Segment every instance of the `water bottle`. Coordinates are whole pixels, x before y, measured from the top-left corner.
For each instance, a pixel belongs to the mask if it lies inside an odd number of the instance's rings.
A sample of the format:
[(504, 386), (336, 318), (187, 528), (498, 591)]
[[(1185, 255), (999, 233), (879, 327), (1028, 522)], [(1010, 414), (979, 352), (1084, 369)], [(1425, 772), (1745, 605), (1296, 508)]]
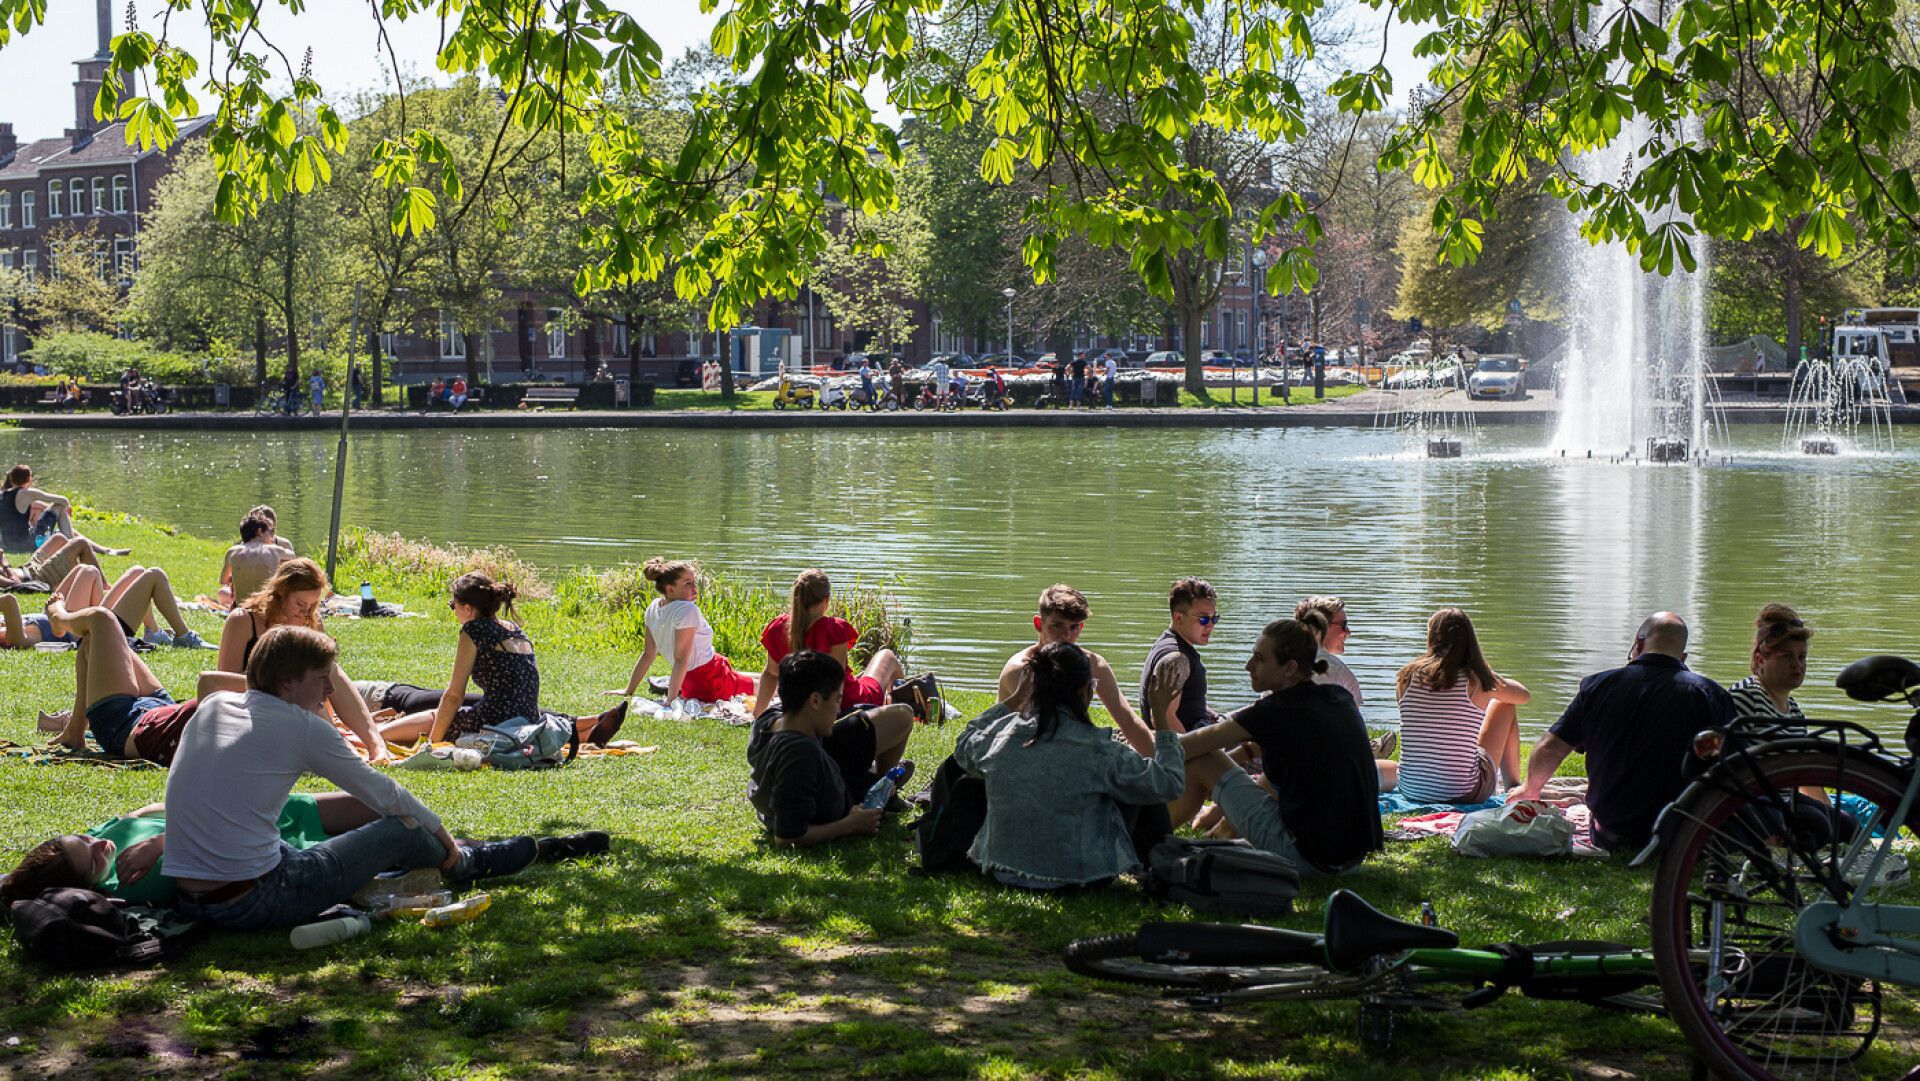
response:
[(360, 614), (364, 617), (373, 615), (377, 609), (372, 586), (369, 581), (363, 581), (360, 585), (360, 593), (361, 603)]
[(478, 918), (490, 905), (490, 896), (484, 892), (471, 895), (458, 902), (429, 909), (420, 917), (423, 926), (436, 928), (466, 923)]
[(1439, 923), (1435, 909), (1430, 902), (1422, 901), (1421, 906), (1420, 923), (1426, 927), (1438, 927)]
[(900, 781), (905, 776), (905, 767), (897, 765), (891, 769), (871, 786), (862, 802), (863, 808), (871, 810), (884, 809)]
[(443, 889), (429, 893), (406, 896), (388, 897), (375, 911), (374, 915), (389, 919), (421, 919), (431, 910), (451, 905), (453, 900), (451, 891)]
[(290, 941), (293, 948), (305, 950), (330, 945), (356, 937), (369, 931), (372, 924), (367, 916), (356, 914), (311, 923), (297, 927), (291, 931)]

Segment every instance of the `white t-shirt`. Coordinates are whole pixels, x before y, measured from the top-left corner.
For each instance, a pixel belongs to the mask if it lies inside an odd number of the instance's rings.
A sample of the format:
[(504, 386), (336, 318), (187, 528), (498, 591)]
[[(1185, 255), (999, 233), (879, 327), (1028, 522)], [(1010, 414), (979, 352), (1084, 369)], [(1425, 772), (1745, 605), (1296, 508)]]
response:
[(1316, 674), (1313, 679), (1314, 683), (1337, 685), (1347, 690), (1353, 698), (1357, 708), (1364, 708), (1364, 698), (1357, 678), (1341, 658), (1322, 649), (1317, 653), (1317, 659), (1327, 662), (1327, 672), (1320, 674)]
[(167, 829), (166, 872), (171, 877), (226, 882), (256, 879), (277, 867), (281, 854), (277, 820), (289, 793), (305, 772), (327, 779), (381, 815), (413, 818), (422, 829), (437, 830), (441, 821), (395, 780), (363, 762), (328, 721), (276, 696), (255, 689), (244, 693), (218, 692), (203, 699), (185, 730), (166, 784)]
[(1116, 375), (1117, 367), (1116, 361), (1112, 357), (1108, 357), (1105, 361), (1104, 366), (1104, 373), (1108, 378), (1112, 378)]
[(714, 658), (713, 630), (696, 603), (684, 600), (667, 601), (663, 598), (655, 598), (644, 612), (644, 622), (656, 645), (671, 664), (677, 640), (677, 632), (690, 626), (695, 628), (691, 657), (687, 661), (687, 670), (691, 671), (708, 663)]

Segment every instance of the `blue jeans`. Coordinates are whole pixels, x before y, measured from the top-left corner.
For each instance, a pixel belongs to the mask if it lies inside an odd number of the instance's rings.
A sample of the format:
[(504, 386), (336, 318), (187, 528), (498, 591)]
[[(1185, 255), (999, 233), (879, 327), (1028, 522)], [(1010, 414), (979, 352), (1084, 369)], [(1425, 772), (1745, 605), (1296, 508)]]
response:
[(1115, 380), (1113, 376), (1106, 376), (1103, 381), (1104, 405), (1108, 408), (1113, 408), (1115, 403)]
[(1070, 404), (1076, 405), (1081, 403), (1083, 395), (1083, 385), (1081, 381), (1077, 379), (1070, 379), (1068, 384), (1069, 400)]
[(200, 905), (182, 891), (178, 908), (185, 915), (226, 929), (251, 930), (295, 927), (311, 921), (320, 913), (345, 901), (385, 870), (441, 866), (448, 854), (437, 835), (390, 816), (337, 836), (303, 851), (281, 841), (279, 864), (246, 893), (223, 903)]
[(1234, 768), (1226, 773), (1215, 785), (1212, 794), (1215, 803), (1236, 830), (1255, 847), (1286, 859), (1304, 878), (1340, 872), (1316, 867), (1300, 853), (1295, 838), (1283, 820), (1277, 801), (1242, 769)]

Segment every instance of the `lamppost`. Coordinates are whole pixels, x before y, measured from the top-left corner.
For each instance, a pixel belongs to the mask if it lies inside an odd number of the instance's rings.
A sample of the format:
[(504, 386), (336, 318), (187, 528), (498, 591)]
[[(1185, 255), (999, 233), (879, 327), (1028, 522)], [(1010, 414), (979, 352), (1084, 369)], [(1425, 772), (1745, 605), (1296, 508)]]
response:
[(1259, 404), (1259, 383), (1261, 354), (1263, 349), (1264, 327), (1260, 312), (1261, 295), (1264, 291), (1264, 270), (1268, 262), (1267, 254), (1261, 249), (1256, 249), (1251, 257), (1256, 279), (1253, 290), (1254, 336), (1253, 358), (1252, 403), (1256, 408)]
[(1007, 358), (1005, 362), (1010, 367), (1013, 363), (1013, 351), (1012, 347), (1013, 339), (1013, 327), (1012, 316), (1013, 300), (1016, 295), (1016, 290), (1011, 287), (1007, 287), (1002, 290), (1002, 296), (1006, 299), (1006, 321), (1007, 325), (1006, 348)]
[[(1229, 368), (1230, 404), (1237, 406), (1237, 368), (1233, 354), (1235, 345), (1229, 330), (1222, 335), (1228, 339), (1223, 343), (1226, 347), (1227, 363)], [(1238, 267), (1225, 271), (1223, 276), (1226, 281), (1237, 284), (1243, 278), (1243, 271)]]

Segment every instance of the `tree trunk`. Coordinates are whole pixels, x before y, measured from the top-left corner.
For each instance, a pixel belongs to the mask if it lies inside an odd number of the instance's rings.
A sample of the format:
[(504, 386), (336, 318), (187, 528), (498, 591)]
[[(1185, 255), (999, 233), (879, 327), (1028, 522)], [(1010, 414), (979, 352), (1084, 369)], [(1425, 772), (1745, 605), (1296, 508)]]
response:
[(289, 386), (297, 387), (299, 376), (299, 342), (295, 296), (296, 270), (295, 243), (298, 199), (297, 194), (288, 193), (283, 259), (283, 295), (281, 305), (286, 319), (287, 359), (285, 381)]
[(1194, 305), (1188, 305), (1181, 312), (1184, 339), (1186, 343), (1183, 357), (1185, 369), (1184, 387), (1188, 391), (1203, 398), (1206, 394), (1205, 377), (1202, 361), (1202, 330), (1206, 313)]
[(480, 335), (475, 331), (463, 329), (462, 336), (465, 347), (465, 377), (469, 387), (469, 393), (479, 385), (479, 354)]
[(628, 335), (627, 350), (628, 376), (631, 385), (636, 387), (640, 381), (640, 332), (640, 322), (632, 311), (628, 311), (625, 315)]
[(371, 401), (376, 408), (383, 404), (383, 360), (381, 344), (383, 329), (387, 316), (387, 310), (383, 307), (376, 316), (373, 326), (369, 330), (370, 381), (367, 390)]
[(256, 309), (255, 338), (255, 384), (257, 388), (264, 388), (267, 380), (267, 355), (268, 349), (266, 315), (264, 309)]

